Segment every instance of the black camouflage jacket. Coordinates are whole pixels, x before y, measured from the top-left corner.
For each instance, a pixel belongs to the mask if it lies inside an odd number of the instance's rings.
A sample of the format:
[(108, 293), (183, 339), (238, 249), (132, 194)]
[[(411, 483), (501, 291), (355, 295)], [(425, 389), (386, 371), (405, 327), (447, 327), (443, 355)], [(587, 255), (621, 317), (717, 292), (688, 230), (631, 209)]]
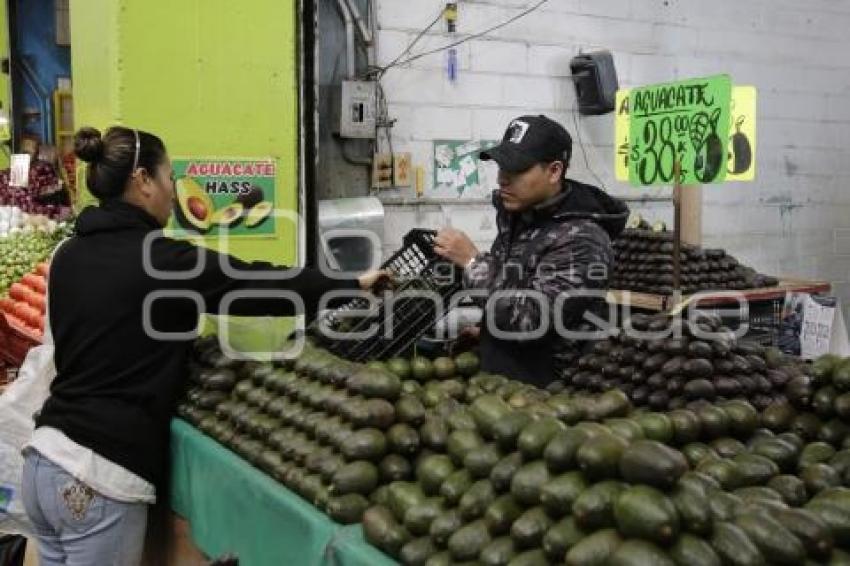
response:
[[(494, 192), (493, 201), (497, 211), (498, 234), (489, 252), (479, 254), (463, 275), (466, 289), (486, 290), (488, 296), (476, 299), (484, 309), (481, 337), (482, 369), (542, 386), (547, 385), (575, 353), (575, 345), (554, 331), (559, 327), (574, 329), (583, 321), (585, 311), (598, 305), (600, 301), (566, 294), (580, 289), (606, 290), (613, 259), (611, 241), (624, 229), (629, 212), (625, 204), (593, 186), (567, 179), (558, 195), (523, 213), (509, 213), (502, 207), (498, 192)], [(548, 318), (548, 332), (535, 332), (545, 323)], [(493, 328), (512, 335), (496, 337)]]

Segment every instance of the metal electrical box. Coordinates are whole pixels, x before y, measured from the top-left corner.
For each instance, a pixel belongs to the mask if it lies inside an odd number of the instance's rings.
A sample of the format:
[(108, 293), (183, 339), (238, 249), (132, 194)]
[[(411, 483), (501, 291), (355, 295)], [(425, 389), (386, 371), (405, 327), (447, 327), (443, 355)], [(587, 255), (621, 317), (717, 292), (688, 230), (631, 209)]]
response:
[(346, 138), (375, 138), (376, 118), (376, 83), (371, 81), (343, 81), (341, 86), (340, 109), (340, 136)]
[(614, 110), (616, 93), (618, 89), (618, 79), (612, 55), (608, 50), (579, 54), (571, 60), (570, 66), (575, 82), (579, 112), (585, 115), (597, 115), (606, 113)]

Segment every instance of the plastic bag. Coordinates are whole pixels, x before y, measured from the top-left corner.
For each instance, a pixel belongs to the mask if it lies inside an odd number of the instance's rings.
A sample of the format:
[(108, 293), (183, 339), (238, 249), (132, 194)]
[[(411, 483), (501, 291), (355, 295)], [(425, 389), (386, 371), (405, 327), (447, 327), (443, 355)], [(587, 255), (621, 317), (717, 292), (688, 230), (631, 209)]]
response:
[[(33, 528), (25, 511), (21, 497), (23, 462), (22, 448), (30, 441), (34, 428), (34, 416), (42, 407), (49, 394), (49, 388), (56, 375), (54, 356), (55, 350), (48, 316), (46, 316), (43, 343), (29, 350), (18, 372), (18, 376), (0, 397), (0, 533), (33, 535)], [(45, 296), (46, 312), (49, 313), (49, 296)], [(55, 248), (52, 257), (56, 254), (67, 238)]]
[(22, 448), (30, 441), (34, 428), (33, 415), (40, 410), (49, 393), (49, 387), (56, 374), (54, 362), (54, 345), (44, 344), (30, 349), (19, 371), (18, 376), (0, 397), (0, 533), (32, 535), (32, 527), (25, 512), (21, 498), (21, 480), (23, 465)]

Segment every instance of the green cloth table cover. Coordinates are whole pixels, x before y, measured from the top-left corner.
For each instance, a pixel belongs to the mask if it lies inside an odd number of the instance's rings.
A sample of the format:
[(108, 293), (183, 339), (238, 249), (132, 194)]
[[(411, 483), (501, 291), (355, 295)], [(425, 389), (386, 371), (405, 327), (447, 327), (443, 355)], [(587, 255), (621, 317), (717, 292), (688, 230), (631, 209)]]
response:
[(353, 566), (379, 566), (395, 564), (390, 558), (364, 541), (361, 525), (345, 526), (336, 523), (312, 505), (229, 450), (180, 419), (173, 419), (171, 429), (171, 506), (175, 513), (188, 520), (194, 542), (207, 556), (218, 556), (231, 551), (239, 557), (241, 566), (303, 566), (326, 565)]

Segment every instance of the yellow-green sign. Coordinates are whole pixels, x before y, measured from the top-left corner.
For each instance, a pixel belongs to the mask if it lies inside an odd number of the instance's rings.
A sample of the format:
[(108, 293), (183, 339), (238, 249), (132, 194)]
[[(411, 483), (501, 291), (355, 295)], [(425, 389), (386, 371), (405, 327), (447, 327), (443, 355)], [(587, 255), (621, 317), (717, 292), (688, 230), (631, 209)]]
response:
[[(728, 159), (726, 181), (754, 181), (756, 169), (756, 88), (752, 86), (733, 86), (730, 107), (730, 124), (728, 150)], [(629, 179), (629, 170), (630, 146), (629, 142), (630, 124), (629, 106), (631, 89), (620, 89), (616, 97), (614, 158), (615, 178), (626, 183)]]
[(275, 233), (275, 216), (277, 164), (272, 158), (260, 159), (183, 158), (173, 160), (176, 200), (173, 217), (169, 227), (178, 235), (191, 233), (207, 236), (227, 236), (273, 237)]
[(643, 186), (669, 184), (674, 181), (674, 162), (680, 162), (682, 184), (702, 184), (723, 182), (726, 175), (727, 147), (730, 118), (731, 81), (727, 74), (710, 77), (648, 86), (633, 89), (628, 99), (631, 119), (629, 136), (630, 140), (629, 180), (634, 185)]
[(751, 181), (755, 179), (756, 123), (756, 88), (752, 86), (735, 86), (733, 90), (730, 112), (730, 124), (728, 152), (729, 156), (726, 181)]

